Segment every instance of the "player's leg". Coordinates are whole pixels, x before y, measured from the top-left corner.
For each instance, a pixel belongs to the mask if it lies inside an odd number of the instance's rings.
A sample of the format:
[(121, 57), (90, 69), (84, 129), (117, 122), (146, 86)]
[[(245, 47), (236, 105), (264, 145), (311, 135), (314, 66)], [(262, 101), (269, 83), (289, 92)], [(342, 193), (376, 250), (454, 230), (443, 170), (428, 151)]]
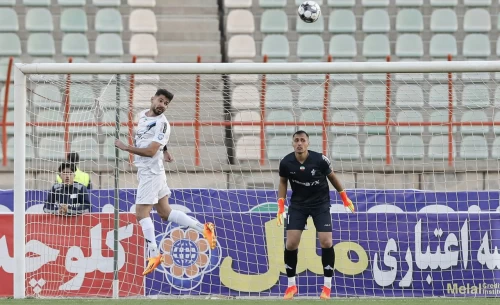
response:
[(323, 299), (329, 299), (331, 292), (331, 286), (334, 268), (335, 259), (335, 255), (333, 247), (332, 236), (332, 221), (329, 209), (329, 207), (325, 207), (324, 209), (318, 210), (318, 212), (312, 215), (315, 226), (318, 233), (318, 237), (320, 245), (322, 249), (321, 259), (324, 271), (324, 284), (320, 298)]
[(309, 215), (302, 210), (290, 207), (288, 211), (286, 225), (286, 241), (284, 253), (285, 270), (286, 270), (288, 281), (288, 287), (285, 292), (284, 299), (292, 299), (298, 290), (296, 284), (296, 268), (298, 260), (297, 258), (298, 254), (298, 249), (300, 242), (301, 236), (307, 222), (307, 219)]

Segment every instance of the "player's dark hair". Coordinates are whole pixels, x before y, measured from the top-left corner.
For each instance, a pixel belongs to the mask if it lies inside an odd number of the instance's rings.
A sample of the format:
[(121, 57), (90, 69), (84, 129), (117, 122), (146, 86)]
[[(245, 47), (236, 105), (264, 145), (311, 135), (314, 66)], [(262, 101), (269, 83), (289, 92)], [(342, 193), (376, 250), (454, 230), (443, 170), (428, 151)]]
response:
[(70, 152), (72, 153), (68, 153), (66, 160), (67, 162), (72, 163), (79, 163), (80, 160), (79, 155), (79, 154), (75, 152)]
[(162, 95), (166, 97), (169, 101), (172, 101), (174, 97), (174, 94), (165, 89), (158, 89), (155, 95), (156, 96), (158, 96)]
[(309, 138), (309, 136), (307, 132), (303, 130), (299, 130), (295, 132), (292, 137), (293, 139), (295, 136), (296, 135), (306, 135), (307, 138)]
[(59, 173), (62, 173), (64, 170), (69, 169), (74, 173), (76, 171), (76, 167), (75, 164), (67, 162), (65, 162), (60, 165), (58, 169)]

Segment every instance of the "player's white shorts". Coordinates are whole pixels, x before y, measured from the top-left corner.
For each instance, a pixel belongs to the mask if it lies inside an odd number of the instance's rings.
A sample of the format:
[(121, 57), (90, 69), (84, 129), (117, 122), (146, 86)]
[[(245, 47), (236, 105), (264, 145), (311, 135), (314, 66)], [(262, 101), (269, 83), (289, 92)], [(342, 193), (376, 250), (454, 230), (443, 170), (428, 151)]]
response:
[(167, 184), (166, 180), (166, 176), (164, 172), (160, 174), (154, 174), (147, 170), (138, 170), (137, 176), (139, 183), (137, 190), (136, 197), (136, 204), (157, 204), (158, 200), (166, 196), (170, 197), (171, 191)]

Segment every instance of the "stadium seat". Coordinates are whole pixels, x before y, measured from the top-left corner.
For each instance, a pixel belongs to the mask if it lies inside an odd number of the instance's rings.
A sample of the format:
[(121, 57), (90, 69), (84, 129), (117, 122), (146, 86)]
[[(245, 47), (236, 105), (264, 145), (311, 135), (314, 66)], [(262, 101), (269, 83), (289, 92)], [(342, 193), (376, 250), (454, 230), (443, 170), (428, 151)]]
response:
[[(25, 145), (26, 143), (25, 157), (28, 162), (28, 160), (30, 161), (35, 158), (34, 147), (33, 141), (32, 141), (31, 137), (27, 136), (26, 135), (26, 140)], [(14, 149), (14, 137), (12, 137), (8, 139), (7, 146), (7, 156), (9, 160), (14, 160), (15, 156)]]
[(127, 2), (129, 6), (134, 7), (155, 7), (156, 5), (156, 0), (128, 0)]
[(430, 43), (430, 48), (429, 53), (431, 57), (447, 57), (448, 55), (455, 56), (457, 55), (457, 44), (456, 40), (454, 36), (449, 34), (437, 34), (432, 36)]
[(149, 108), (151, 104), (151, 98), (153, 94), (157, 90), (157, 86), (150, 84), (142, 84), (137, 86), (134, 90), (133, 97), (133, 104), (134, 108), (138, 109)]
[(70, 89), (70, 103), (72, 107), (80, 108), (92, 106), (95, 104), (95, 94), (91, 85), (82, 84), (78, 84), (72, 83)]
[(58, 5), (63, 6), (85, 6), (86, 4), (86, 0), (57, 0)]
[(487, 159), (489, 155), (488, 146), (487, 140), (482, 136), (468, 136), (463, 138), (460, 147), (460, 151), (459, 156), (463, 159), (470, 159), (474, 160), (483, 159)]
[(312, 23), (307, 23), (302, 21), (298, 15), (296, 18), (296, 32), (300, 34), (320, 34), (324, 32), (325, 28), (324, 18), (321, 14), (320, 16), (316, 22)]
[(290, 56), (289, 43), (287, 37), (284, 35), (278, 35), (275, 34), (271, 35), (267, 35), (262, 42), (262, 46), (261, 53), (262, 56), (266, 55), (270, 58), (286, 58)]
[(356, 160), (360, 159), (360, 146), (357, 138), (353, 136), (342, 136), (334, 138), (332, 144), (331, 151), (330, 155), (333, 160)]
[(463, 42), (463, 50), (462, 54), (467, 57), (472, 57), (476, 58), (483, 57), (487, 57), (491, 55), (491, 50), (490, 41), (487, 34), (467, 34)]
[[(382, 123), (386, 121), (386, 117), (385, 110), (374, 110), (370, 111), (365, 111), (363, 120), (366, 124), (366, 122), (371, 122)], [(384, 126), (378, 125), (380, 126), (371, 125), (373, 126), (365, 126), (364, 128), (364, 132), (368, 134), (378, 134), (376, 135), (386, 134), (386, 127)]]
[(403, 160), (418, 160), (423, 159), (425, 155), (424, 144), (423, 139), (419, 136), (403, 136), (398, 139), (396, 146), (396, 158)]
[(51, 5), (51, 0), (24, 0), (22, 1), (24, 6), (43, 6), (47, 7)]
[(86, 35), (79, 33), (72, 33), (63, 35), (62, 46), (62, 54), (66, 56), (79, 56), (84, 57), (88, 56), (90, 52), (89, 49), (89, 43)]
[(492, 148), (491, 157), (495, 159), (500, 159), (500, 137), (496, 137), (492, 144)]
[(254, 109), (259, 108), (260, 104), (260, 95), (256, 87), (252, 85), (242, 85), (236, 86), (233, 90), (231, 100), (232, 104), (232, 108), (237, 110)]
[[(428, 158), (435, 160), (440, 160), (444, 161), (448, 159), (449, 149), (449, 141), (447, 135), (440, 136), (434, 136), (430, 139), (428, 147)], [(452, 155), (455, 159), (456, 153), (455, 142), (456, 141), (452, 140)]]
[(464, 0), (464, 5), (467, 6), (491, 6), (492, 4), (492, 0)]
[(430, 28), (432, 32), (456, 32), (458, 29), (458, 22), (456, 13), (454, 10), (447, 8), (437, 9), (432, 12), (430, 24)]
[(403, 9), (398, 12), (396, 20), (396, 32), (422, 32), (424, 29), (424, 25), (422, 13), (416, 9)]
[(422, 88), (420, 85), (402, 85), (397, 89), (396, 96), (396, 106), (400, 107), (413, 108), (418, 108), (424, 106), (424, 96)]
[(120, 12), (116, 9), (112, 8), (104, 8), (97, 11), (95, 18), (95, 30), (98, 32), (114, 32), (119, 33), (123, 31), (123, 27), (122, 16)]
[[(106, 138), (103, 144), (103, 156), (105, 160), (110, 161), (115, 161), (116, 151), (114, 144), (116, 138), (113, 136), (111, 136)], [(118, 150), (118, 158), (124, 160), (128, 159), (129, 155), (129, 153), (125, 151), (121, 150)], [(119, 138), (125, 143), (128, 143), (128, 138), (127, 138), (123, 136)]]
[(19, 24), (17, 14), (14, 9), (10, 8), (0, 8), (0, 32), (17, 32), (19, 29)]
[(233, 131), (235, 135), (249, 134), (252, 135), (259, 135), (260, 131), (260, 123), (261, 119), (260, 117), (260, 113), (256, 111), (240, 111), (233, 116), (232, 121), (236, 123), (243, 122), (253, 122), (255, 125), (247, 126), (234, 126)]
[(15, 5), (16, 4), (16, 0), (0, 0), (0, 6), (11, 6), (11, 7)]
[(356, 87), (351, 85), (337, 85), (333, 87), (330, 96), (330, 107), (337, 109), (338, 108), (357, 108), (359, 102), (358, 93)]
[(252, 0), (225, 0), (224, 3), (225, 7), (228, 8), (250, 8), (252, 5)]
[[(500, 112), (496, 112), (494, 116), (493, 121), (497, 123), (500, 123)], [(500, 134), (500, 125), (494, 125), (493, 128), (493, 130), (495, 134), (496, 135)]]
[(424, 56), (423, 43), (422, 38), (417, 34), (403, 34), (398, 37), (396, 43), (396, 56), (401, 58), (405, 57), (418, 58)]
[[(267, 112), (267, 122), (295, 122), (295, 120), (292, 112), (287, 110), (272, 110)], [(266, 133), (271, 135), (282, 134), (293, 134), (295, 130), (295, 125), (291, 125), (283, 126), (276, 126), (270, 125), (266, 126)]]
[[(418, 111), (414, 110), (407, 110), (398, 112), (396, 120), (399, 123), (405, 122), (418, 123), (422, 123), (424, 122), (422, 114)], [(396, 132), (401, 135), (406, 134), (413, 134), (411, 135), (421, 134), (425, 131), (423, 126), (405, 126), (401, 125), (395, 127)]]
[[(297, 6), (302, 4), (305, 1), (303, 0), (295, 0), (295, 5), (297, 5)], [(321, 6), (322, 4), (323, 6), (323, 0), (315, 0), (316, 3)]]
[(385, 7), (389, 5), (389, 0), (362, 0), (361, 2), (364, 7)]
[(269, 85), (267, 88), (265, 98), (265, 107), (268, 108), (282, 108), (280, 109), (286, 108), (291, 109), (293, 105), (292, 91), (289, 86), (285, 85)]
[[(111, 84), (101, 88), (100, 92), (98, 96), (99, 100), (101, 106), (107, 108), (116, 108), (116, 84)], [(120, 86), (119, 93), (120, 91), (120, 108), (125, 109), (128, 107), (128, 95), (124, 87)]]
[[(471, 122), (483, 122), (485, 123), (490, 121), (490, 120), (484, 111), (480, 110), (470, 110), (463, 113), (461, 120), (462, 123)], [(463, 125), (461, 128), (461, 134), (468, 134), (483, 135), (487, 134), (489, 130), (489, 126), (485, 125), (486, 126), (472, 126)]]
[(46, 108), (59, 108), (62, 104), (63, 99), (62, 98), (61, 93), (58, 87), (54, 85), (44, 84), (40, 84), (35, 87), (33, 98), (33, 102), (35, 107)]
[(93, 135), (97, 134), (97, 126), (95, 126), (96, 120), (95, 111), (88, 109), (84, 109), (80, 110), (74, 110), (70, 113), (69, 118), (69, 122), (73, 122), (84, 123), (88, 126), (73, 126), (69, 127), (69, 132), (72, 134), (82, 134)]
[[(387, 154), (386, 153), (386, 137), (377, 135), (375, 136), (371, 136), (366, 139), (364, 146), (364, 157), (369, 160), (379, 160), (386, 159)], [(392, 156), (392, 148), (391, 151), (390, 156)]]
[(121, 4), (121, 0), (92, 0), (92, 4), (95, 6), (120, 6)]
[(122, 40), (120, 35), (111, 33), (98, 34), (95, 44), (95, 53), (100, 56), (112, 56), (119, 57), (124, 55), (123, 44)]
[(355, 32), (357, 27), (356, 24), (356, 19), (354, 14), (352, 10), (344, 9), (336, 9), (338, 10), (333, 10), (330, 14), (328, 25), (328, 31), (332, 33), (351, 33)]
[(455, 6), (458, 4), (458, 0), (430, 0), (430, 2), (431, 6), (444, 7), (448, 7)]
[(263, 8), (282, 8), (286, 6), (287, 2), (287, 0), (259, 0), (259, 6)]
[(422, 6), (424, 1), (422, 0), (396, 0), (396, 6), (406, 7), (407, 6), (417, 7), (418, 6)]
[[(6, 115), (6, 122), (9, 123), (14, 123), (15, 119), (15, 117), (14, 110), (9, 110)], [(15, 130), (14, 126), (6, 126), (6, 131), (8, 136), (13, 135), (15, 134)], [(27, 122), (28, 121), (30, 121), (30, 115), (29, 111), (26, 111)], [(28, 133), (30, 129), (28, 126), (27, 129), (26, 127)]]
[(228, 44), (228, 57), (233, 58), (252, 58), (256, 56), (256, 51), (255, 42), (253, 37), (249, 35), (235, 35), (230, 38)]
[(355, 0), (328, 0), (328, 6), (331, 7), (351, 7), (355, 6)]
[(288, 136), (276, 136), (269, 139), (267, 146), (267, 158), (270, 160), (279, 160), (283, 158), (286, 154), (293, 151), (291, 138)]
[(316, 58), (320, 59), (325, 56), (325, 50), (323, 38), (319, 35), (310, 34), (306, 35), (301, 35), (298, 40), (297, 47), (297, 56), (301, 58)]
[(387, 10), (383, 9), (370, 9), (365, 12), (362, 21), (362, 29), (364, 33), (385, 33), (390, 31), (390, 21), (389, 16)]
[(56, 52), (55, 47), (55, 43), (52, 34), (44, 33), (34, 33), (29, 35), (27, 42), (27, 51), (29, 55), (34, 56), (43, 56), (50, 57), (54, 56)]
[[(448, 108), (449, 100), (449, 92), (448, 85), (433, 85), (429, 93), (429, 105), (433, 108)], [(456, 93), (454, 89), (452, 91), (453, 105), (456, 106)]]
[(280, 34), (288, 32), (288, 18), (284, 10), (275, 9), (271, 9), (263, 12), (261, 16), (260, 31), (263, 33), (268, 34), (275, 33)]
[(260, 160), (260, 138), (257, 136), (242, 136), (236, 141), (235, 150), (235, 156), (237, 160)]
[(365, 107), (372, 108), (385, 108), (386, 106), (386, 86), (384, 85), (367, 85), (365, 88), (363, 96), (363, 104)]
[(81, 136), (73, 139), (71, 143), (71, 147), (72, 151), (78, 151), (80, 156), (80, 160), (95, 160), (99, 159), (99, 146), (95, 138), (91, 136)]
[(46, 8), (33, 8), (28, 10), (25, 19), (25, 27), (27, 31), (32, 32), (52, 32), (54, 29), (53, 21), (53, 17), (50, 11)]
[(134, 9), (129, 16), (129, 29), (131, 32), (150, 33), (155, 33), (158, 31), (156, 15), (152, 10), (148, 9)]
[[(334, 111), (331, 118), (331, 122), (338, 123), (354, 123), (359, 122), (358, 116), (356, 112), (352, 111), (344, 110)], [(356, 134), (359, 132), (359, 126), (330, 126), (330, 130), (332, 133), (341, 135)]]
[(465, 32), (488, 32), (492, 30), (491, 23), (491, 18), (490, 13), (486, 9), (474, 8), (475, 9), (470, 9), (465, 12), (463, 24), (463, 28)]
[[(43, 110), (38, 112), (36, 118), (36, 123), (63, 123), (64, 121), (63, 112), (58, 109), (49, 109)], [(64, 133), (64, 126), (37, 126), (35, 129), (37, 134), (40, 136), (60, 134)]]
[(253, 34), (255, 28), (254, 17), (251, 11), (243, 9), (236, 9), (230, 11), (227, 17), (226, 30), (228, 34)]
[[(8, 107), (9, 109), (13, 109), (14, 107), (14, 87), (11, 83), (11, 85), (9, 85)], [(0, 93), (0, 101), (2, 101), (1, 105), (3, 106), (4, 102), (5, 102), (4, 97), (5, 99), (6, 84), (3, 84)]]
[(472, 85), (465, 85), (463, 89), (462, 96), (462, 102), (464, 107), (471, 108), (485, 108), (490, 106), (490, 101), (489, 90), (487, 86), (483, 84), (474, 84)]
[[(0, 58), (0, 82), (6, 82), (7, 80), (8, 68), (10, 59), (7, 57), (5, 58)], [(14, 69), (11, 69), (10, 81), (13, 82), (14, 82)], [(14, 58), (13, 63), (19, 63), (21, 62), (19, 58)]]
[(18, 35), (14, 33), (0, 33), (0, 56), (20, 56), (22, 52), (21, 49), (21, 43)]
[[(101, 122), (106, 123), (116, 123), (116, 107), (115, 109), (109, 110), (104, 111), (101, 118), (100, 119)], [(116, 126), (102, 126), (101, 129), (103, 134), (108, 135), (114, 135), (116, 132)], [(119, 113), (120, 123), (124, 123), (128, 122), (128, 111), (125, 109), (120, 109)], [(127, 126), (120, 126), (119, 133), (122, 134), (129, 134), (129, 131)]]
[(66, 32), (84, 32), (88, 31), (88, 25), (87, 16), (84, 10), (79, 8), (70, 8), (62, 11), (60, 18), (60, 27), (61, 31)]
[(299, 118), (299, 122), (314, 122), (314, 126), (299, 126), (300, 131), (301, 130), (305, 130), (307, 131), (309, 135), (322, 135), (322, 125), (323, 127), (322, 111), (318, 110), (303, 110)]
[(132, 55), (148, 57), (156, 57), (158, 54), (158, 49), (157, 42), (155, 36), (148, 34), (135, 34), (131, 36), (130, 45), (130, 54)]
[(382, 34), (372, 34), (366, 36), (363, 42), (363, 56), (368, 57), (375, 57), (384, 58), (390, 55), (391, 51), (390, 50), (390, 45), (389, 40), (387, 36)]
[[(434, 123), (448, 123), (449, 121), (449, 114), (448, 110), (438, 110), (432, 112), (429, 117), (429, 122)], [(432, 134), (445, 134), (449, 132), (448, 127), (449, 129), (448, 125), (436, 126), (438, 125), (434, 126), (429, 126), (429, 132)], [(454, 126), (452, 128), (452, 132), (456, 132), (458, 127)], [(453, 116), (452, 121), (455, 121), (455, 116)]]
[(323, 107), (324, 97), (324, 86), (312, 85), (305, 85), (300, 88), (298, 99), (298, 106), (301, 108), (313, 108), (320, 109)]
[(354, 36), (343, 34), (339, 35), (335, 35), (331, 37), (329, 45), (329, 53), (332, 57), (337, 58), (352, 58), (357, 56), (357, 45)]

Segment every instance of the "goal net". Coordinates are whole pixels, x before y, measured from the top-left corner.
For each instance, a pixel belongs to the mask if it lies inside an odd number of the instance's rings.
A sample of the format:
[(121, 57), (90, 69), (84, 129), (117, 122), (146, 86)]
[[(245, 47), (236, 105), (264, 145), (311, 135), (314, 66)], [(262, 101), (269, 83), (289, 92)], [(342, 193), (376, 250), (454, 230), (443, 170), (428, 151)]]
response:
[[(276, 225), (278, 170), (279, 160), (292, 151), (292, 134), (299, 129), (309, 133), (310, 149), (325, 154), (356, 207), (357, 214), (347, 213), (335, 189), (331, 189), (331, 218), (336, 261), (331, 294), (338, 297), (500, 296), (500, 233), (499, 182), (500, 134), (498, 63), (470, 62), (423, 63), (187, 64), (44, 64), (19, 66), (23, 73), (16, 73), (14, 115), (7, 113), (8, 121), (14, 122), (7, 145), (15, 164), (15, 195), (14, 233), (6, 242), (10, 255), (2, 270), (24, 280), (13, 285), (18, 297), (92, 297), (181, 296), (274, 297), (283, 295), (287, 282), (283, 260), (284, 228)], [(144, 278), (145, 256), (144, 238), (135, 218), (136, 169), (130, 155), (114, 148), (115, 138), (132, 145), (138, 112), (151, 106), (151, 98), (159, 87), (167, 89), (175, 95), (165, 114), (172, 127), (168, 149), (175, 161), (165, 164), (168, 184), (173, 192), (169, 202), (173, 209), (180, 209), (202, 222), (215, 222), (219, 243), (213, 251), (199, 233), (164, 221), (154, 212), (152, 217), (165, 262), (154, 272)], [(90, 205), (73, 216), (53, 215), (46, 203), (53, 187), (66, 187), (71, 178), (56, 186), (59, 167), (71, 151), (80, 154), (75, 179), (92, 184), (88, 191)], [(318, 297), (323, 281), (323, 271), (315, 227), (310, 218), (299, 248), (297, 272), (299, 296)], [(69, 201), (79, 197), (71, 193)]]

